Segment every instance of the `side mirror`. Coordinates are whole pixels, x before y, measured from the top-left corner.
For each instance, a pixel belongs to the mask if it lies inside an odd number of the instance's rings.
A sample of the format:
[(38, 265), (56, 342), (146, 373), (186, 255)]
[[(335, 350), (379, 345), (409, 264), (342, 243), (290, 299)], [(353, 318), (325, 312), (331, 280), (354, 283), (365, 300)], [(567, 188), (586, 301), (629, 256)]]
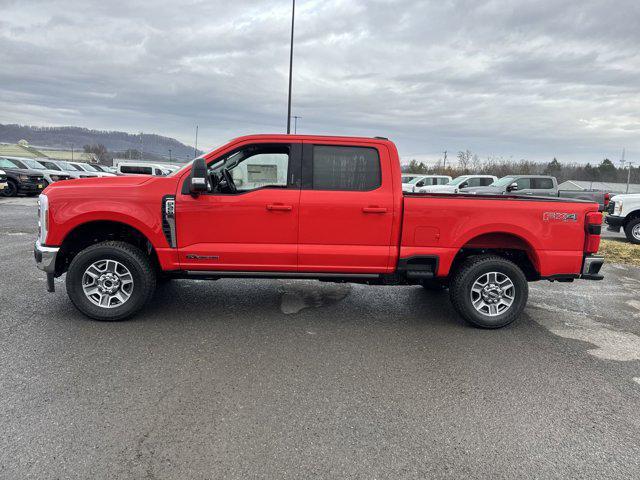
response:
[(507, 187), (507, 192), (517, 191), (518, 190), (518, 186), (516, 182), (515, 182), (511, 184)]
[(189, 185), (190, 193), (195, 196), (201, 193), (205, 193), (208, 189), (207, 172), (207, 166), (203, 158), (198, 158), (194, 160), (189, 181)]

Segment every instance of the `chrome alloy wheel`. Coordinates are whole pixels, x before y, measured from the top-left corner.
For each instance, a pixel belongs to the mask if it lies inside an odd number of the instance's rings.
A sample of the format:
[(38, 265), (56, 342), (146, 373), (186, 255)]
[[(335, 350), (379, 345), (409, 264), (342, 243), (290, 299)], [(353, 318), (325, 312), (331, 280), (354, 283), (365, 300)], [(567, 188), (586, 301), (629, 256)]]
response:
[(634, 238), (639, 241), (640, 241), (640, 222), (633, 227), (633, 228), (631, 233)]
[(129, 270), (120, 262), (113, 260), (98, 260), (92, 264), (85, 270), (82, 280), (82, 285), (85, 296), (94, 304), (102, 308), (113, 308), (121, 306), (129, 300), (132, 294), (134, 286), (133, 277)]
[(505, 274), (498, 272), (490, 272), (482, 275), (475, 281), (471, 289), (471, 301), (474, 308), (480, 313), (484, 315), (493, 317), (502, 314), (508, 310), (514, 302), (515, 296), (515, 287), (511, 279)]

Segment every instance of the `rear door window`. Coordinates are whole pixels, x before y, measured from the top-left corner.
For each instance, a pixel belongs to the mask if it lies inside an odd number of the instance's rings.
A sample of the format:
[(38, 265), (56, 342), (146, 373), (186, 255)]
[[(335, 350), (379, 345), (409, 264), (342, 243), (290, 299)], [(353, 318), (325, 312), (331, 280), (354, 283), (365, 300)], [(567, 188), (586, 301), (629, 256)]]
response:
[(365, 147), (351, 147), (316, 145), (313, 149), (312, 184), (312, 190), (367, 191), (376, 189), (381, 186), (381, 171), (379, 155), (376, 149)]
[(534, 189), (545, 189), (545, 190), (549, 189), (553, 189), (553, 180), (548, 178), (535, 178), (531, 179), (531, 188)]

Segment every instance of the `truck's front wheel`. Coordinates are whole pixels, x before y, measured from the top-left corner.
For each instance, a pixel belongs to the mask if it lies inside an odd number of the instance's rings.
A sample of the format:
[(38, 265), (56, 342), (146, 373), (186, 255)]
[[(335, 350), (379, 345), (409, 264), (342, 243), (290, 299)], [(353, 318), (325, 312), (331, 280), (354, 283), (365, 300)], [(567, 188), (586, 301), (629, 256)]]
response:
[(628, 240), (632, 243), (636, 244), (640, 244), (640, 216), (639, 218), (635, 218), (629, 221), (624, 230)]
[(67, 292), (73, 303), (82, 313), (96, 320), (109, 321), (122, 320), (132, 315), (142, 308), (152, 296), (156, 282), (155, 272), (149, 259), (141, 250), (125, 242), (107, 241), (90, 246), (76, 255), (69, 266), (66, 279)]
[(528, 286), (526, 278), (521, 269), (514, 263), (499, 256), (487, 255), (468, 258), (456, 271), (453, 275), (450, 286), (450, 298), (455, 309), (463, 318), (473, 325), (484, 328), (499, 328), (510, 324), (520, 315), (526, 304), (528, 296)]

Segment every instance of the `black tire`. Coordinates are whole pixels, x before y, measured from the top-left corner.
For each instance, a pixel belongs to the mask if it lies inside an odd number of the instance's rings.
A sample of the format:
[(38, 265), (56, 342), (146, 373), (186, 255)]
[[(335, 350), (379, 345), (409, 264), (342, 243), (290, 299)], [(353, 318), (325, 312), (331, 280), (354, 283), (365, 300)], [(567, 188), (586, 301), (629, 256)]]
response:
[(426, 290), (436, 292), (441, 292), (445, 290), (447, 286), (440, 281), (435, 279), (426, 279), (421, 282), (422, 287)]
[[(453, 274), (450, 284), (450, 299), (455, 309), (466, 321), (475, 326), (490, 329), (501, 328), (511, 323), (518, 318), (526, 305), (528, 297), (528, 284), (525, 276), (521, 269), (514, 263), (501, 257), (493, 255), (482, 255), (469, 258), (462, 263)], [(499, 310), (492, 316), (487, 312), (482, 312), (475, 308), (472, 299), (472, 289), (476, 281), (480, 281), (484, 276), (493, 272), (499, 273), (500, 278), (507, 277), (513, 286), (508, 293), (513, 295), (513, 300), (510, 306), (506, 307), (500, 305), (493, 307)], [(480, 297), (481, 293), (474, 293), (473, 295)], [(491, 306), (485, 304), (488, 310)]]
[(10, 179), (8, 179), (7, 184), (7, 186), (0, 192), (2, 196), (7, 197), (16, 197), (18, 192), (18, 188), (16, 182)]
[(640, 217), (629, 220), (631, 221), (624, 227), (625, 234), (630, 243), (636, 244), (640, 244)]
[[(156, 285), (156, 274), (148, 256), (136, 247), (125, 242), (113, 241), (105, 241), (86, 248), (76, 255), (69, 266), (66, 278), (66, 286), (67, 292), (74, 305), (87, 316), (93, 319), (103, 321), (119, 321), (130, 317), (140, 310), (149, 300), (152, 296)], [(91, 265), (101, 260), (115, 260), (128, 269), (133, 279), (133, 286), (129, 298), (122, 304), (111, 308), (101, 307), (91, 302), (84, 292), (82, 283), (85, 272)]]

